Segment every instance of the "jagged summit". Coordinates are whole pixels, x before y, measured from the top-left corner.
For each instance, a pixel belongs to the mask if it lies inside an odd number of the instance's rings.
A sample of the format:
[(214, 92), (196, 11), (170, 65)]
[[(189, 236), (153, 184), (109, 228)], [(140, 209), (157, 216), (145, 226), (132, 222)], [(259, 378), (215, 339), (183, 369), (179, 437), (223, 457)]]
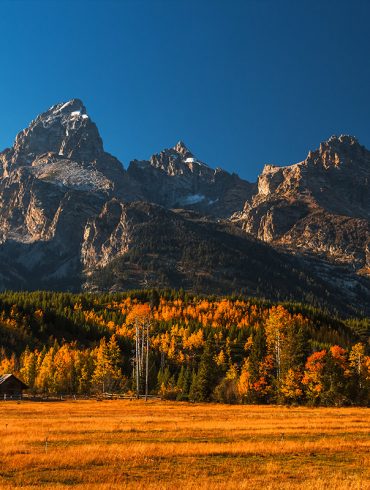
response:
[(103, 143), (96, 126), (87, 113), (86, 108), (81, 100), (76, 98), (54, 105), (31, 121), (28, 127), (20, 132), (16, 137), (13, 147), (0, 153), (0, 176), (9, 177), (19, 170), (26, 171), (28, 175), (33, 175), (44, 181), (55, 184), (60, 187), (97, 190), (116, 188), (120, 186), (124, 171), (120, 162), (104, 151)]
[(173, 150), (184, 157), (182, 158), (193, 157), (193, 155), (191, 151), (190, 151), (182, 140), (180, 140), (173, 148)]
[(199, 160), (188, 148), (183, 141), (180, 140), (174, 147), (164, 149), (160, 153), (152, 155), (150, 159), (150, 165), (157, 168), (160, 168), (170, 175), (181, 175), (189, 173), (194, 174), (202, 173), (206, 172), (207, 175), (213, 175), (213, 170), (205, 163)]
[(228, 217), (234, 212), (241, 209), (243, 204), (253, 193), (255, 186), (240, 178), (235, 174), (231, 174), (218, 168), (214, 169), (197, 158), (189, 149), (181, 139), (175, 146), (167, 148), (156, 154), (152, 155), (150, 159), (142, 161), (135, 160), (130, 163), (127, 172), (131, 187), (135, 184), (139, 200), (153, 202), (169, 208), (190, 208), (201, 213), (222, 218)]
[(28, 127), (19, 133), (16, 137), (14, 145), (10, 152), (8, 160), (11, 166), (31, 165), (37, 157), (46, 153), (50, 153), (68, 158), (75, 161), (94, 161), (103, 151), (103, 144), (96, 126), (87, 114), (86, 109), (81, 100), (73, 99), (67, 102), (56, 104), (33, 120)]
[(348, 144), (353, 145), (359, 144), (359, 143), (358, 139), (354, 136), (353, 135), (349, 135), (341, 134), (340, 136), (334, 135), (330, 136), (326, 143), (333, 143), (335, 144), (339, 142), (340, 143)]
[(332, 154), (336, 152), (342, 154), (350, 154), (350, 156), (355, 157), (359, 154), (362, 154), (367, 151), (365, 147), (360, 144), (357, 138), (351, 135), (343, 135), (343, 134), (339, 136), (333, 135), (327, 140), (321, 143), (318, 150), (320, 154), (322, 154), (330, 150)]
[(76, 98), (75, 98), (66, 102), (62, 102), (54, 105), (49, 108), (44, 114), (49, 113), (62, 113), (66, 114), (77, 111), (81, 112), (82, 114), (86, 114), (86, 109), (83, 103), (80, 99)]
[(245, 230), (261, 239), (293, 250), (326, 257), (341, 264), (351, 264), (355, 269), (370, 273), (370, 255), (368, 251), (370, 242), (370, 153), (354, 136), (341, 135), (332, 137), (320, 144), (319, 148), (310, 152), (305, 160), (299, 163), (284, 167), (266, 166), (258, 178), (258, 192), (246, 202), (242, 216), (243, 225)]
[[(214, 291), (235, 291), (242, 286), (250, 294), (269, 291), (271, 276), (276, 276), (280, 285), (288, 270), (305, 271), (307, 262), (314, 274), (307, 284), (309, 294), (315, 293), (311, 286), (317, 277), (325, 293), (333, 287), (346, 304), (369, 305), (370, 287), (362, 276), (370, 273), (369, 208), (370, 154), (354, 137), (344, 135), (331, 137), (302, 162), (286, 167), (267, 166), (259, 177), (258, 186), (220, 169), (213, 169), (198, 159), (182, 141), (155, 154), (146, 161), (132, 161), (126, 172), (119, 161), (104, 151), (98, 130), (79, 98), (54, 105), (34, 119), (29, 126), (18, 134), (14, 146), (0, 153), (0, 265), (0, 288), (48, 288), (126, 289), (137, 286), (147, 273), (153, 287), (183, 287), (187, 289), (206, 287)], [(286, 279), (288, 293), (296, 294), (296, 286)], [(279, 253), (254, 239), (268, 241)], [(229, 217), (236, 213), (237, 228)], [(194, 268), (194, 255), (201, 259)], [(301, 257), (293, 264), (291, 255)], [(323, 257), (332, 264), (321, 265)], [(270, 252), (276, 258), (268, 261)], [(262, 263), (255, 265), (259, 255)]]
[(334, 167), (339, 168), (345, 166), (357, 166), (362, 167), (364, 163), (366, 164), (370, 163), (370, 152), (365, 147), (361, 145), (356, 137), (349, 135), (342, 135), (338, 136), (334, 135), (327, 140), (321, 143), (318, 149), (309, 152), (305, 163), (309, 165), (313, 164), (317, 166), (321, 166), (327, 170)]

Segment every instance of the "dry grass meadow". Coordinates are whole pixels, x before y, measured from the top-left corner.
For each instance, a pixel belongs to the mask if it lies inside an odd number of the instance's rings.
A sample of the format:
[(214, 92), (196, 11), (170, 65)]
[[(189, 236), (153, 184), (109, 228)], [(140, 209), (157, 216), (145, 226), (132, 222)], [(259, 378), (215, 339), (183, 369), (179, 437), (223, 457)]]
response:
[(112, 401), (19, 402), (0, 402), (0, 488), (34, 489), (38, 488), (109, 489), (265, 489), (370, 489), (370, 422), (370, 411), (362, 408), (318, 409), (265, 406), (233, 406), (206, 404), (189, 404), (172, 402), (116, 400)]

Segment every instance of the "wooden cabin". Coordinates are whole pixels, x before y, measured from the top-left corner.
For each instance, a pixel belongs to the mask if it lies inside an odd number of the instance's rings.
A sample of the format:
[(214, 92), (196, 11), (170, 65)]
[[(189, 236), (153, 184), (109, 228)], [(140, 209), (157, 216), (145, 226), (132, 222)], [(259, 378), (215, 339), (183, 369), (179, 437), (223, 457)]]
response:
[(28, 386), (20, 380), (13, 374), (5, 374), (0, 376), (0, 400), (2, 399), (6, 400), (7, 399), (21, 399), (23, 390), (28, 389)]

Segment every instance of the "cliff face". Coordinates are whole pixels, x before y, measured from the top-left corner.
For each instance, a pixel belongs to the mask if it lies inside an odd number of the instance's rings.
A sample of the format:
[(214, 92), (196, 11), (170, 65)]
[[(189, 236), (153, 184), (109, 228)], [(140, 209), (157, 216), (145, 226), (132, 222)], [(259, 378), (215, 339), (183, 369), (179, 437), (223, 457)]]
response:
[(258, 180), (258, 192), (246, 202), (242, 212), (234, 215), (233, 219), (241, 224), (245, 231), (272, 244), (285, 247), (292, 251), (314, 254), (340, 264), (346, 264), (360, 272), (365, 274), (370, 272), (369, 238), (370, 234), (369, 220), (370, 216), (370, 152), (360, 145), (355, 138), (349, 136), (332, 137), (320, 145), (319, 149), (310, 153), (304, 161), (288, 167), (265, 166)]
[(132, 182), (137, 182), (139, 187), (138, 196), (142, 200), (155, 203), (170, 208), (184, 208), (191, 209), (216, 218), (224, 218), (241, 209), (245, 201), (251, 197), (255, 189), (254, 185), (242, 179), (235, 174), (231, 174), (219, 168), (213, 169), (196, 158), (185, 145), (182, 140), (172, 148), (164, 150), (158, 154), (153, 155), (148, 161), (132, 161), (128, 168), (127, 173)]
[(126, 171), (120, 162), (105, 151), (98, 130), (79, 99), (53, 106), (17, 135), (14, 146), (0, 153), (0, 289), (120, 290), (135, 287), (182, 287), (200, 292), (229, 293), (236, 291), (277, 299), (292, 298), (340, 307), (347, 312), (370, 309), (369, 256), (369, 227), (370, 207), (369, 184), (370, 153), (352, 137), (331, 138), (302, 162), (288, 167), (266, 166), (255, 185), (221, 169), (213, 169), (195, 157), (183, 142), (152, 156), (148, 161), (132, 161)]
[(13, 147), (0, 153), (0, 254), (4, 260), (0, 276), (0, 288), (66, 287), (75, 289), (79, 287), (81, 270), (80, 251), (85, 223), (89, 217), (99, 212), (102, 203), (112, 195), (121, 193), (124, 170), (121, 164), (104, 150), (97, 128), (88, 115), (81, 101), (76, 99), (63, 104), (57, 104), (31, 122), (29, 127), (18, 134)]

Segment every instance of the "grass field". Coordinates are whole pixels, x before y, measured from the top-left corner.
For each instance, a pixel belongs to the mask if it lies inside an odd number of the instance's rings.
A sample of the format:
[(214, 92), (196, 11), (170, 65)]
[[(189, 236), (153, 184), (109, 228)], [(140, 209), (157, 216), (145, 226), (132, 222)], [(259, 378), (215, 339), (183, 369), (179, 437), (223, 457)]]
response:
[(283, 489), (370, 489), (370, 411), (363, 408), (317, 409), (264, 406), (233, 406), (206, 404), (190, 404), (154, 401), (146, 402), (118, 400), (99, 402), (95, 401), (35, 402), (0, 402), (0, 488), (33, 488), (116, 489), (126, 488), (145, 489)]

